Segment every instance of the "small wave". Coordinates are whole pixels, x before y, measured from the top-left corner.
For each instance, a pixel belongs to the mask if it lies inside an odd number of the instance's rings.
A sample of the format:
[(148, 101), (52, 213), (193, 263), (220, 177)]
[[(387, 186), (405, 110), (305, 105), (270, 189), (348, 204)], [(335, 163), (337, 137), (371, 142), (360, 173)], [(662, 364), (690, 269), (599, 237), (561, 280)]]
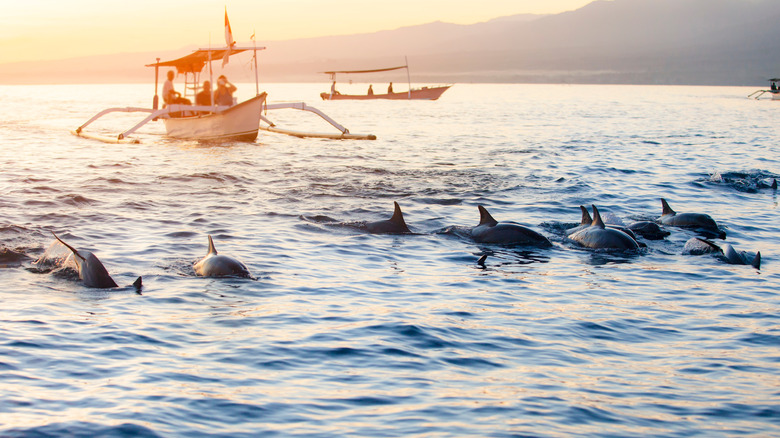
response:
[(174, 231), (176, 232), (171, 232), (164, 235), (165, 237), (178, 238), (192, 238), (200, 235), (201, 234), (196, 232), (190, 231)]
[(22, 252), (18, 252), (7, 248), (0, 248), (0, 268), (13, 267), (21, 265), (21, 263), (30, 258)]
[(740, 192), (751, 193), (756, 193), (761, 190), (777, 188), (773, 184), (779, 176), (771, 172), (760, 170), (753, 170), (751, 171), (731, 171), (721, 172), (717, 171), (711, 174), (706, 178), (697, 179), (697, 182), (720, 184), (724, 185)]
[(32, 188), (33, 191), (38, 193), (43, 192), (51, 192), (55, 193), (60, 192), (60, 190), (53, 187), (45, 186), (36, 186)]
[(17, 234), (17, 235), (21, 234), (25, 234), (30, 232), (30, 230), (22, 226), (14, 225), (7, 225), (5, 226), (0, 226), (0, 233), (4, 234), (7, 233)]
[(18, 428), (2, 430), (2, 435), (9, 438), (38, 436), (45, 437), (66, 436), (75, 438), (110, 437), (124, 437), (153, 438), (162, 437), (151, 429), (137, 424), (127, 423), (114, 426), (107, 426), (95, 423), (81, 422), (72, 422), (68, 423), (56, 423), (30, 428)]
[(97, 201), (86, 197), (81, 195), (69, 194), (58, 198), (61, 202), (68, 205), (77, 206), (90, 205), (96, 203)]

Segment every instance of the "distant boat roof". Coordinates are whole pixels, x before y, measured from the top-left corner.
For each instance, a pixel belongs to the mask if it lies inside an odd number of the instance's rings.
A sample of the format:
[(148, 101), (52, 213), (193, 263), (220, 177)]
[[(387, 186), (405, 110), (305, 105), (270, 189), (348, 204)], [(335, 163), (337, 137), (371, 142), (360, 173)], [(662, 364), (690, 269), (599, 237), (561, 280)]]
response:
[(338, 73), (345, 74), (352, 74), (371, 73), (389, 71), (408, 68), (405, 64), (404, 66), (400, 66), (394, 67), (384, 68), (365, 70), (353, 70), (331, 71), (326, 71), (321, 73), (332, 75)]
[[(228, 47), (216, 49), (199, 49), (187, 55), (180, 58), (168, 61), (164, 61), (145, 65), (148, 67), (153, 67), (157, 66), (166, 67), (175, 67), (179, 73), (197, 73), (201, 71), (209, 60), (213, 61), (223, 59), (228, 50)], [(254, 50), (254, 47), (232, 47), (230, 50), (230, 56), (232, 56), (250, 50)], [(266, 47), (257, 47), (256, 50), (264, 50)]]

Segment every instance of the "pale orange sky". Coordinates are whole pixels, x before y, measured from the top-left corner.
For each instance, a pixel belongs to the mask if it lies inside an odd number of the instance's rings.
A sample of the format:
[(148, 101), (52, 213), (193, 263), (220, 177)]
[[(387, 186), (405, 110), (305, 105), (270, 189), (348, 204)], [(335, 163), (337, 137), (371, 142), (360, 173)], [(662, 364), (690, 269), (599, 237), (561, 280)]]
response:
[(253, 30), (259, 43), (299, 38), (372, 32), (437, 21), (461, 24), (472, 24), (498, 17), (524, 13), (557, 13), (582, 7), (592, 0), (276, 0), (7, 0), (0, 13), (0, 64), (21, 61), (58, 59), (103, 54), (172, 50), (192, 45), (224, 44), (223, 14), (226, 6), (236, 42), (248, 42)]

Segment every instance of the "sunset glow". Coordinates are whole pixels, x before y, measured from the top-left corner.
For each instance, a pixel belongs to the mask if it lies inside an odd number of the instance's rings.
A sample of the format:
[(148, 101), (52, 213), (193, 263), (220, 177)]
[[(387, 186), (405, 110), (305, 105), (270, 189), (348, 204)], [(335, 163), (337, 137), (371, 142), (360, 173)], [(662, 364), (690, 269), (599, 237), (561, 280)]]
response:
[(29, 0), (5, 5), (0, 20), (0, 64), (23, 61), (60, 59), (84, 56), (156, 50), (175, 50), (194, 44), (222, 43), (222, 10), (227, 7), (236, 41), (247, 42), (254, 31), (258, 43), (301, 38), (374, 32), (438, 21), (460, 24), (470, 24), (517, 14), (540, 14), (557, 13), (582, 7), (591, 0), (488, 0), (480, 2), (435, 0), (378, 2), (359, 0), (291, 0), (287, 1), (249, 0), (218, 1), (214, 0), (166, 1), (138, 0), (131, 2), (76, 0), (65, 2), (54, 0)]

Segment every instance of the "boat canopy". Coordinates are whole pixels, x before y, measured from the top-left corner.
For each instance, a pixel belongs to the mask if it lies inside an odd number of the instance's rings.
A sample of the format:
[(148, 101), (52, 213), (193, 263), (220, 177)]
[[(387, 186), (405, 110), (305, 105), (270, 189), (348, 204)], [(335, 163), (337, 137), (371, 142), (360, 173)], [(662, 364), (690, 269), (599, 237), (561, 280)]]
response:
[(146, 67), (175, 67), (178, 73), (199, 73), (210, 60), (213, 61), (223, 59), (226, 54), (232, 56), (250, 50), (262, 50), (266, 47), (231, 47), (233, 48), (205, 49), (199, 49), (183, 57), (169, 61), (158, 62), (153, 64), (147, 64)]
[(402, 66), (376, 69), (366, 70), (362, 70), (326, 71), (321, 73), (330, 75), (341, 74), (351, 74), (372, 73), (390, 71), (408, 68), (407, 64)]

